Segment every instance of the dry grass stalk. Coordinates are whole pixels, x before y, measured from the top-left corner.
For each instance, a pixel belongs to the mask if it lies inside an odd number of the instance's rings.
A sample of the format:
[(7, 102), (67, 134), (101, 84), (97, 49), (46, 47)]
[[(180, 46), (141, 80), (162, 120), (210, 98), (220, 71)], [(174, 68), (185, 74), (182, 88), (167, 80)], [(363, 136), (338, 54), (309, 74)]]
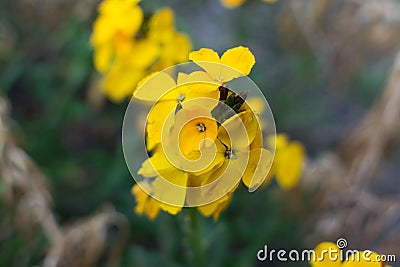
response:
[(400, 204), (398, 199), (379, 197), (367, 191), (366, 186), (376, 172), (391, 145), (400, 142), (400, 51), (395, 60), (392, 72), (380, 98), (356, 127), (353, 133), (342, 144), (340, 153), (322, 157), (310, 163), (305, 173), (304, 188), (318, 188), (318, 194), (311, 215), (306, 223), (314, 226), (314, 234), (309, 238), (313, 244), (324, 237), (328, 240), (335, 240), (340, 237), (345, 237), (349, 239), (351, 244), (365, 249), (374, 248), (381, 252), (392, 253), (400, 250)]
[(15, 214), (9, 214), (23, 232), (33, 232), (40, 229), (44, 232), (50, 243), (49, 252), (44, 261), (44, 267), (61, 267), (65, 266), (84, 267), (96, 266), (101, 260), (111, 267), (118, 266), (120, 255), (128, 234), (128, 225), (124, 216), (111, 209), (100, 213), (69, 226), (61, 227), (57, 224), (55, 217), (51, 209), (51, 196), (44, 176), (25, 152), (15, 145), (9, 130), (9, 120), (8, 115), (9, 107), (6, 101), (0, 97), (0, 182), (2, 186), (5, 205), (11, 210), (16, 210)]

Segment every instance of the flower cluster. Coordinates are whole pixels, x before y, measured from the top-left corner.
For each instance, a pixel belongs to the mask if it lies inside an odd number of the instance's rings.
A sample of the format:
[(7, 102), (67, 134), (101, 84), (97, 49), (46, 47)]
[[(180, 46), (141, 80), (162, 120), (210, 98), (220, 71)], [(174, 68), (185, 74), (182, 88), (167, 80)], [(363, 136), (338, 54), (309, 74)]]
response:
[(310, 261), (311, 267), (391, 267), (381, 260), (381, 256), (375, 252), (369, 251), (358, 251), (350, 255), (345, 255), (348, 257), (342, 261), (342, 257), (344, 252), (340, 250), (336, 244), (329, 242), (322, 242), (314, 248), (315, 258)]
[[(220, 0), (221, 3), (224, 7), (229, 8), (231, 9), (236, 8), (240, 6), (245, 3), (246, 0)], [(262, 0), (263, 2), (268, 3), (273, 3), (277, 1), (278, 0)]]
[(131, 94), (140, 80), (151, 72), (161, 70), (169, 66), (182, 62), (187, 61), (187, 56), (191, 48), (191, 44), (190, 40), (186, 35), (175, 30), (174, 21), (174, 16), (172, 10), (168, 8), (161, 9), (153, 15), (149, 17), (144, 16), (142, 9), (138, 5), (139, 0), (104, 0), (99, 6), (98, 15), (93, 25), (93, 33), (91, 37), (91, 44), (94, 49), (94, 63), (95, 67), (102, 75), (101, 87), (108, 98), (114, 101), (120, 101)]
[[(229, 87), (231, 81), (249, 74), (255, 62), (255, 58), (248, 48), (239, 46), (228, 50), (220, 57), (214, 50), (203, 48), (189, 54), (189, 59), (201, 70), (195, 70), (188, 73), (179, 72), (172, 76), (165, 72), (158, 72), (150, 75), (140, 82), (134, 94), (135, 99), (154, 104), (149, 111), (146, 124), (146, 146), (149, 156), (137, 173), (144, 178), (131, 189), (138, 202), (135, 211), (139, 214), (145, 214), (151, 219), (155, 218), (161, 209), (176, 215), (184, 206), (195, 207), (205, 216), (213, 216), (216, 220), (229, 203), (234, 192), (242, 181), (252, 192), (262, 185), (266, 185), (274, 174), (278, 179), (278, 183), (285, 188), (290, 188), (295, 185), (300, 175), (305, 151), (298, 142), (288, 142), (286, 135), (279, 135), (276, 144), (276, 161), (272, 162), (275, 145), (275, 134), (264, 138), (262, 133), (264, 126), (260, 116), (263, 108), (262, 101), (256, 97), (247, 99), (248, 91), (236, 92)], [(294, 159), (290, 158), (291, 153), (295, 155)]]

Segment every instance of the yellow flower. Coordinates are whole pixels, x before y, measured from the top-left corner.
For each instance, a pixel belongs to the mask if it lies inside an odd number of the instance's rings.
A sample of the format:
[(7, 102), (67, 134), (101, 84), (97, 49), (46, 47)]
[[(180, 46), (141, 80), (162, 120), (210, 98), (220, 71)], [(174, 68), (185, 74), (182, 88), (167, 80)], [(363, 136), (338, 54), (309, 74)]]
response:
[[(242, 5), (243, 5), (246, 0), (220, 0), (221, 3), (224, 7), (229, 8), (231, 9), (236, 8)], [(278, 0), (262, 0), (263, 2), (268, 3), (273, 3), (277, 1)]]
[[(312, 267), (341, 267), (341, 258), (340, 251), (336, 244), (329, 242), (323, 242), (318, 245), (314, 248), (315, 256), (316, 257), (311, 258), (311, 259), (310, 263)], [(333, 257), (329, 257), (329, 252), (332, 256)]]
[[(305, 150), (303, 146), (300, 142), (295, 141), (289, 142), (287, 135), (283, 134), (277, 134), (275, 142), (276, 148), (275, 154), (275, 158), (272, 167), (272, 174), (274, 174), (278, 183), (280, 187), (287, 190), (293, 188), (298, 182), (301, 176), (302, 171), (305, 158)], [(270, 144), (273, 143), (270, 138), (267, 142)]]
[(205, 48), (190, 53), (188, 58), (204, 69), (208, 73), (210, 80), (214, 82), (218, 82), (222, 84), (226, 83), (235, 78), (249, 74), (252, 68), (255, 63), (255, 59), (253, 55), (248, 48), (240, 46), (228, 50), (220, 57), (216, 52), (211, 49)]
[(224, 7), (229, 8), (236, 8), (242, 5), (246, 0), (221, 0), (221, 3)]
[(380, 260), (380, 255), (374, 252), (370, 251), (359, 251), (349, 256), (341, 265), (341, 267), (390, 267)]
[(91, 38), (91, 43), (95, 50), (94, 55), (94, 61), (96, 69), (100, 72), (104, 72), (107, 71), (111, 64), (114, 57), (118, 55), (122, 56), (127, 54), (132, 43), (133, 38), (140, 28), (143, 20), (143, 13), (140, 7), (137, 6), (139, 0), (106, 0), (99, 5), (99, 15), (93, 25), (93, 32)]
[[(206, 98), (218, 100), (219, 96), (218, 85), (209, 83), (197, 82), (198, 73), (193, 74), (193, 79), (188, 75), (183, 74), (179, 75), (177, 81), (178, 87), (173, 78), (164, 72), (160, 72), (146, 77), (140, 84), (134, 95), (137, 99), (154, 103), (156, 103), (149, 112), (147, 119), (146, 134), (147, 132), (146, 142), (148, 151), (154, 149), (157, 144), (161, 142), (161, 133), (168, 115), (176, 111), (177, 106), (180, 105), (184, 106), (187, 103), (201, 103), (196, 99), (202, 99)], [(209, 101), (204, 101), (214, 105), (217, 102)], [(189, 100), (197, 100), (191, 102)], [(207, 103), (203, 104), (207, 106)]]
[(147, 193), (143, 191), (142, 187), (146, 188), (146, 191), (151, 190), (151, 188), (149, 184), (145, 182), (142, 182), (140, 186), (137, 184), (134, 185), (131, 190), (132, 195), (134, 195), (137, 203), (135, 207), (135, 212), (140, 215), (143, 214), (147, 215), (147, 217), (151, 220), (153, 220), (159, 213), (160, 209), (159, 202), (158, 202), (147, 194)]
[(154, 70), (161, 70), (170, 66), (183, 62), (187, 61), (189, 53), (192, 47), (191, 42), (187, 35), (182, 33), (176, 32), (174, 24), (174, 14), (170, 8), (163, 8), (152, 16), (149, 22), (148, 38), (159, 44), (160, 48), (159, 58), (156, 63), (152, 68)]
[[(311, 258), (310, 263), (312, 267), (390, 267), (384, 264), (384, 262), (380, 261), (379, 255), (377, 253), (370, 251), (359, 251), (351, 255), (347, 255), (345, 251), (341, 251), (336, 244), (329, 242), (322, 242), (314, 248), (315, 256)], [(349, 257), (342, 262), (342, 257), (347, 256)]]
[(105, 94), (113, 101), (120, 101), (131, 94), (134, 90), (138, 82), (151, 71), (158, 71), (175, 64), (187, 61), (189, 53), (191, 49), (191, 42), (187, 35), (182, 33), (176, 32), (174, 25), (174, 17), (171, 9), (165, 8), (156, 13), (149, 19), (148, 30), (143, 27), (143, 13), (140, 7), (138, 6), (139, 0), (104, 0), (99, 7), (99, 14), (93, 25), (93, 33), (91, 37), (91, 44), (94, 49), (94, 64), (97, 70), (103, 74), (102, 84), (102, 88)]

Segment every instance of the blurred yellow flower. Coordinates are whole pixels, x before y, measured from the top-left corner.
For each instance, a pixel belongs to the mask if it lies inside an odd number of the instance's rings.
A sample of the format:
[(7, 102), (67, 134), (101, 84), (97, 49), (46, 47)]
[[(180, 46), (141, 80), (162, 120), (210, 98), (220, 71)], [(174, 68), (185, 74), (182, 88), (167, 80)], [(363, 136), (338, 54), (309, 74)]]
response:
[[(311, 267), (391, 267), (380, 260), (380, 256), (376, 253), (371, 251), (358, 251), (350, 255), (340, 250), (336, 244), (329, 242), (323, 242), (314, 247), (315, 256), (310, 261)], [(342, 260), (346, 256), (348, 257)]]
[(246, 0), (220, 0), (222, 5), (227, 8), (236, 8), (242, 5)]
[[(294, 141), (290, 142), (288, 136), (285, 134), (277, 134), (275, 142), (276, 146), (275, 157), (272, 167), (270, 175), (275, 175), (278, 183), (281, 188), (289, 190), (295, 186), (298, 182), (301, 176), (305, 158), (305, 150), (303, 146), (300, 142)], [(272, 140), (266, 141), (271, 145)]]
[(100, 5), (98, 10), (99, 14), (93, 25), (93, 32), (91, 38), (91, 43), (95, 50), (94, 55), (94, 63), (97, 70), (103, 73), (109, 69), (114, 57), (127, 55), (132, 45), (133, 39), (136, 34), (139, 30), (142, 24), (143, 18), (143, 13), (140, 7), (136, 5), (140, 2), (137, 0), (104, 0)]
[[(225, 7), (231, 9), (236, 8), (240, 6), (245, 3), (246, 0), (220, 0), (221, 4)], [(262, 0), (263, 2), (268, 3), (273, 3), (277, 1), (278, 0)]]
[(174, 24), (174, 14), (170, 8), (163, 8), (152, 16), (149, 23), (149, 29), (148, 33), (149, 39), (159, 44), (160, 49), (159, 53), (159, 57), (156, 63), (152, 68), (153, 71), (161, 70), (168, 67), (188, 60), (188, 55), (192, 47), (191, 42), (188, 36), (184, 33), (176, 32)]
[(96, 69), (103, 75), (101, 84), (103, 91), (107, 97), (116, 102), (120, 101), (131, 94), (140, 80), (151, 72), (158, 71), (175, 64), (187, 61), (189, 53), (191, 49), (191, 42), (188, 36), (175, 30), (173, 13), (171, 9), (167, 8), (162, 9), (149, 18), (149, 22), (144, 27), (143, 10), (138, 6), (139, 0), (104, 0), (100, 5), (97, 19), (93, 22), (93, 32), (91, 38), (91, 44), (94, 49), (94, 64)]

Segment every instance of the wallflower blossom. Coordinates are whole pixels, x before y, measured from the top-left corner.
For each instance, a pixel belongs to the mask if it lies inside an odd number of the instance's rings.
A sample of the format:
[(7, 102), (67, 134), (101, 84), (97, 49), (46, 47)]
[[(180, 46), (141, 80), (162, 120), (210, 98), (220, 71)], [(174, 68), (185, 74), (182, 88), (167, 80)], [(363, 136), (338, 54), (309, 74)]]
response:
[[(149, 155), (137, 172), (143, 179), (139, 184), (143, 183), (149, 188), (141, 188), (155, 198), (159, 208), (174, 215), (181, 211), (184, 206), (196, 207), (202, 215), (218, 219), (221, 213), (229, 204), (235, 190), (239, 187), (241, 182), (252, 191), (269, 182), (272, 176), (269, 172), (271, 167), (278, 179), (289, 179), (292, 183), (285, 180), (282, 182), (288, 189), (300, 175), (303, 158), (298, 156), (295, 162), (287, 161), (287, 154), (298, 153), (298, 145), (281, 137), (277, 144), (279, 152), (278, 161), (273, 163), (274, 136), (270, 136), (266, 147), (263, 146), (263, 125), (260, 121), (260, 115), (265, 108), (258, 98), (253, 96), (247, 101), (247, 91), (235, 93), (229, 89), (229, 81), (249, 74), (255, 62), (254, 56), (248, 48), (240, 46), (227, 50), (221, 57), (211, 49), (203, 48), (190, 54), (189, 58), (203, 70), (195, 70), (188, 73), (178, 72), (171, 75), (167, 72), (157, 72), (149, 75), (140, 82), (133, 95), (136, 100), (152, 104), (149, 111), (145, 128), (146, 136), (146, 149)], [(136, 193), (141, 214), (148, 214), (142, 211), (149, 201)], [(168, 11), (162, 15), (164, 21), (168, 21)], [(289, 173), (282, 172), (284, 168), (289, 168)], [(164, 39), (170, 35), (166, 30)]]
[[(134, 98), (144, 102), (154, 103), (149, 112), (146, 125), (146, 148), (152, 155), (144, 161), (138, 173), (151, 188), (148, 190), (158, 201), (159, 208), (172, 214), (177, 214), (185, 205), (198, 206), (198, 210), (205, 216), (213, 216), (215, 220), (228, 205), (233, 193), (239, 185), (242, 178), (245, 184), (250, 188), (254, 182), (259, 183), (266, 177), (272, 160), (272, 153), (254, 144), (254, 140), (261, 130), (258, 120), (249, 105), (245, 105), (246, 94), (239, 95), (222, 86), (235, 78), (249, 74), (256, 60), (247, 47), (237, 47), (227, 50), (220, 59), (217, 53), (209, 49), (201, 49), (190, 54), (190, 58), (204, 70), (177, 74), (176, 79), (164, 72), (149, 75), (138, 84), (138, 88), (134, 93)], [(172, 33), (153, 21), (155, 30), (162, 31), (161, 39), (170, 39)], [(170, 20), (170, 13), (165, 11), (156, 19), (166, 26)], [(147, 198), (139, 197), (138, 202), (148, 202)], [(202, 189), (188, 193), (190, 189), (198, 187)], [(146, 205), (138, 203), (141, 207)]]
[[(351, 255), (347, 255), (342, 251), (338, 248), (336, 244), (329, 242), (322, 242), (314, 248), (315, 257), (311, 259), (310, 263), (312, 267), (391, 267), (380, 260), (379, 256), (376, 252), (368, 251), (359, 251)], [(349, 256), (342, 261), (342, 255)]]

